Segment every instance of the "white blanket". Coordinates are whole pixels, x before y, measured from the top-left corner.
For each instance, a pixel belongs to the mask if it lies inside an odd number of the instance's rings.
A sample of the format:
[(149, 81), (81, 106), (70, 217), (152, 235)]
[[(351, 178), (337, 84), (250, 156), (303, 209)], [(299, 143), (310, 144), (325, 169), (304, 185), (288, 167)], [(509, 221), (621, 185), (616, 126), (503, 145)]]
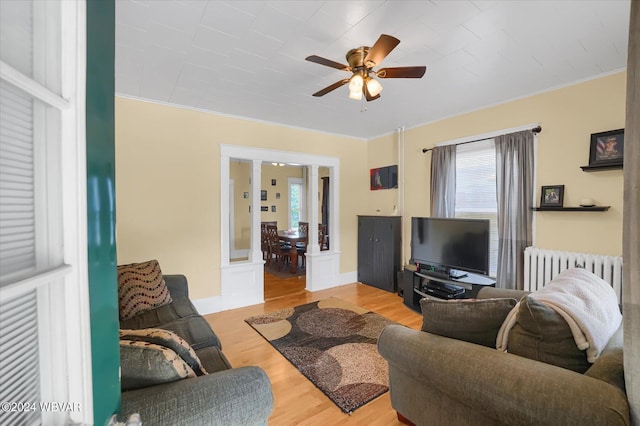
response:
[[(577, 346), (581, 350), (586, 350), (587, 360), (592, 363), (596, 360), (612, 336), (618, 329), (622, 320), (615, 291), (608, 283), (585, 269), (576, 268), (563, 271), (543, 288), (529, 295), (546, 304), (560, 314), (567, 322), (571, 330)], [(520, 303), (518, 303), (507, 316), (497, 336), (497, 349), (507, 351), (509, 331), (515, 323)]]

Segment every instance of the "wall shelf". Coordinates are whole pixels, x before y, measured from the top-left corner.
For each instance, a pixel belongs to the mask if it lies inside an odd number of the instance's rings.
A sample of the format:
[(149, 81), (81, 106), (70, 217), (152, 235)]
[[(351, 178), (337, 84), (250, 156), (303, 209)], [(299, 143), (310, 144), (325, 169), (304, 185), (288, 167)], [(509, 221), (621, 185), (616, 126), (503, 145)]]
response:
[(584, 166), (580, 166), (581, 169), (586, 172), (598, 171), (609, 170), (621, 169), (623, 168), (622, 164), (616, 164), (612, 165), (610, 164), (608, 165), (602, 165)]
[(577, 206), (575, 207), (532, 207), (532, 210), (537, 211), (574, 211), (572, 212), (581, 211), (607, 211), (611, 206), (593, 206), (587, 207)]

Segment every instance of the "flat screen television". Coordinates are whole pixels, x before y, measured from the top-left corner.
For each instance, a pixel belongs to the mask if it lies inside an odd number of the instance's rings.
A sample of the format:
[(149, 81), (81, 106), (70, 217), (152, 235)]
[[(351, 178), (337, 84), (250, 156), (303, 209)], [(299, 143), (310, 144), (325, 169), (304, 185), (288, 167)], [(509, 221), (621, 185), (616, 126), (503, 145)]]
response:
[(452, 269), (488, 275), (489, 271), (489, 239), (490, 229), (489, 220), (473, 219), (413, 217), (411, 225), (411, 263), (428, 266), (447, 273)]

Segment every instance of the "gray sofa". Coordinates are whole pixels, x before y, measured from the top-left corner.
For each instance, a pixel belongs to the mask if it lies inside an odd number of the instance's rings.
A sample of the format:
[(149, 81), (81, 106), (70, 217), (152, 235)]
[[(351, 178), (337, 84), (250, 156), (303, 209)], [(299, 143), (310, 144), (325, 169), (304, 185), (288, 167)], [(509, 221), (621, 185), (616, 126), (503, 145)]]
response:
[[(424, 332), (397, 325), (385, 327), (378, 341), (378, 351), (388, 361), (391, 403), (394, 409), (403, 417), (416, 425), (607, 425), (630, 425), (629, 404), (625, 393), (622, 355), (622, 329), (613, 336), (602, 354), (584, 374), (476, 344)], [(485, 287), (477, 298), (513, 297), (519, 299), (523, 293)]]
[(134, 413), (140, 413), (143, 425), (265, 425), (273, 407), (273, 396), (269, 379), (263, 370), (253, 366), (232, 368), (222, 351), (220, 341), (207, 322), (197, 311), (189, 299), (187, 281), (183, 275), (163, 275), (173, 301), (169, 304), (120, 322), (120, 329), (160, 328), (172, 331), (187, 341), (195, 351), (198, 357), (209, 374), (192, 378), (122, 392), (122, 413), (125, 418)]

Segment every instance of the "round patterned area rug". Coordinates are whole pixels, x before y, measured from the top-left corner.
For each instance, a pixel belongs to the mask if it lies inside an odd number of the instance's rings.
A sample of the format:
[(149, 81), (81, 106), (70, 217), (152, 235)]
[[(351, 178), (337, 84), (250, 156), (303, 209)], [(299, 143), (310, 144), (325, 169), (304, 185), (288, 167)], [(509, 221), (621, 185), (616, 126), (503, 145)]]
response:
[(350, 413), (388, 390), (388, 363), (377, 353), (377, 338), (384, 327), (395, 322), (337, 298), (331, 298), (307, 304), (245, 319), (245, 321), (259, 333), (317, 387), (321, 390), (345, 413)]

